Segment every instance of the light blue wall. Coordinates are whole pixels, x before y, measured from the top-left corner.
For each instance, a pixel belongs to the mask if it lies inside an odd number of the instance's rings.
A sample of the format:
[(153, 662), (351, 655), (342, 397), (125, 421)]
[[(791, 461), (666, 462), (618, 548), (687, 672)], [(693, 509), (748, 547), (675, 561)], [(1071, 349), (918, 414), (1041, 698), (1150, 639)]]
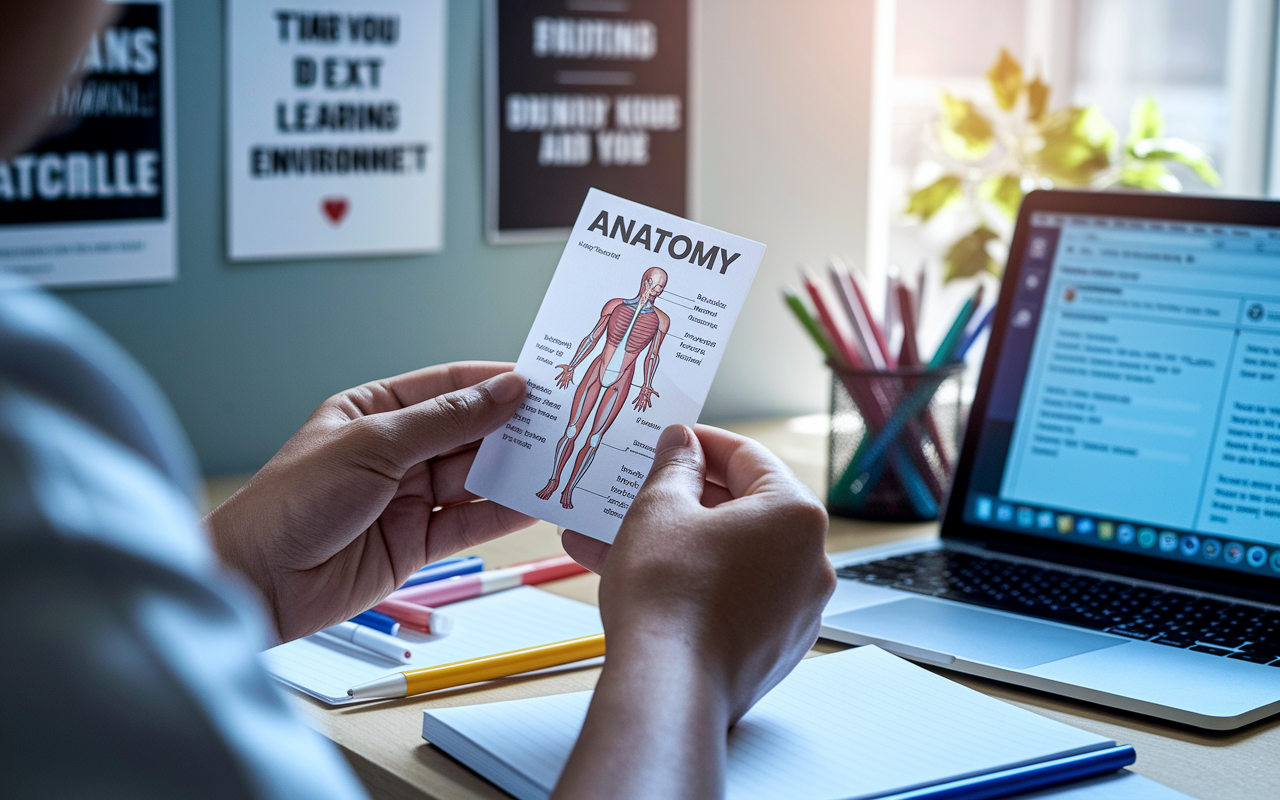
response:
[[(481, 1), (449, 0), (445, 250), (433, 256), (231, 265), (224, 259), (224, 4), (207, 0), (175, 0), (179, 211), (179, 281), (169, 285), (60, 292), (136, 354), (170, 395), (208, 474), (253, 470), (266, 461), (324, 398), (351, 385), (430, 364), (468, 358), (513, 360), (517, 356), (563, 245), (489, 247), (483, 240)], [(697, 220), (769, 245), (704, 410), (704, 422), (816, 411), (825, 407), (828, 379), (816, 351), (781, 305), (777, 286), (794, 281), (797, 262), (820, 265), (832, 251), (858, 263), (865, 249), (869, 166), (874, 4), (832, 0), (806, 0), (802, 7), (770, 0), (695, 0), (692, 129), (694, 165), (692, 207)]]
[(179, 237), (179, 275), (177, 283), (138, 287), (64, 291), (59, 293), (117, 338), (153, 374), (174, 403), (207, 473), (249, 471), (263, 464), (325, 397), (354, 384), (434, 363), (464, 358), (515, 359), (559, 255), (562, 245), (491, 247), (483, 239), (481, 2), (456, 0), (449, 5), (445, 250), (432, 256), (230, 264), (224, 257), (224, 31), (222, 2), (175, 0)]

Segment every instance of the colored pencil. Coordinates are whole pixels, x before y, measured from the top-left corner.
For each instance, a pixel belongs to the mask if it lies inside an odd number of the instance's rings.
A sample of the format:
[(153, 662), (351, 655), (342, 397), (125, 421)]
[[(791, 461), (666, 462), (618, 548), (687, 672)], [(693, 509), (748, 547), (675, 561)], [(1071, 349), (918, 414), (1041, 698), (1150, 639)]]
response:
[(810, 271), (806, 268), (802, 277), (804, 285), (814, 305), (818, 319), (844, 363), (856, 369), (863, 368), (863, 363), (839, 327), (828, 303), (816, 281)]
[(866, 353), (866, 362), (874, 369), (885, 370), (888, 366), (878, 335), (873, 315), (859, 292), (851, 273), (836, 256), (831, 256), (829, 266), (830, 277), (836, 288), (836, 292), (844, 304), (857, 337)]
[(822, 352), (827, 361), (837, 365), (841, 360), (830, 343), (797, 294), (788, 288), (784, 286), (783, 293), (786, 304)]
[(892, 355), (885, 336), (884, 327), (877, 322), (868, 301), (868, 291), (859, 273), (855, 270), (846, 270), (846, 274), (857, 298), (869, 322), (875, 340), (888, 369), (893, 369), (897, 367), (896, 359)]
[(935, 353), (929, 364), (929, 369), (937, 369), (951, 362), (955, 354), (964, 330), (981, 300), (984, 290), (983, 286), (979, 285), (976, 291), (965, 303)]
[(829, 275), (834, 291), (850, 322), (853, 334), (852, 342), (859, 357), (863, 363), (877, 369), (884, 369), (883, 360), (873, 339), (868, 342), (867, 333), (859, 321), (861, 310), (849, 284), (833, 265), (829, 269)]
[(426, 668), (400, 671), (384, 678), (349, 689), (347, 695), (357, 700), (398, 698), (555, 667), (605, 655), (605, 634), (589, 636)]
[(963, 360), (980, 335), (992, 324), (996, 304), (992, 304), (978, 319), (977, 323), (970, 325), (955, 352), (954, 360)]
[(905, 283), (899, 282), (897, 286), (898, 305), (902, 320), (903, 330), (903, 338), (898, 359), (899, 365), (903, 367), (918, 367), (921, 362), (917, 338), (918, 322), (916, 302), (909, 287)]

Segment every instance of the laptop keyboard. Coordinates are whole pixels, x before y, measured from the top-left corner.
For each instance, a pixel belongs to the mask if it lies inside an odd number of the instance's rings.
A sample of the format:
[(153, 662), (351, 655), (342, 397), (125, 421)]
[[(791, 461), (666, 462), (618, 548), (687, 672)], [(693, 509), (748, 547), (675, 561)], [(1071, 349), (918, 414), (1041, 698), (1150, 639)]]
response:
[(1280, 667), (1280, 612), (1198, 596), (948, 550), (932, 550), (839, 568), (837, 575), (867, 583), (1065, 623), (1164, 645)]

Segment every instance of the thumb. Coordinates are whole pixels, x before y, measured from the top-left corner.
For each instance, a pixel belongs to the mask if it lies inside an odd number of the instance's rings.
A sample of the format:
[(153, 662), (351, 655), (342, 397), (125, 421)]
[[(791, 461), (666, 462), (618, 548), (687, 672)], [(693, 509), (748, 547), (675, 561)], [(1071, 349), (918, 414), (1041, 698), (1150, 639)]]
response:
[(691, 429), (684, 425), (672, 425), (664, 429), (656, 445), (654, 463), (637, 497), (637, 502), (656, 503), (681, 507), (700, 506), (706, 468), (706, 461), (701, 445)]
[(566, 553), (581, 565), (597, 574), (602, 574), (605, 562), (611, 550), (611, 545), (601, 541), (571, 530), (563, 530), (561, 537), (562, 546)]
[(506, 422), (517, 408), (526, 391), (525, 379), (514, 373), (506, 372), (472, 386), (439, 395), (408, 407), (363, 418), (359, 422), (368, 435), (359, 438), (370, 454), (402, 472), (421, 462), (479, 440)]

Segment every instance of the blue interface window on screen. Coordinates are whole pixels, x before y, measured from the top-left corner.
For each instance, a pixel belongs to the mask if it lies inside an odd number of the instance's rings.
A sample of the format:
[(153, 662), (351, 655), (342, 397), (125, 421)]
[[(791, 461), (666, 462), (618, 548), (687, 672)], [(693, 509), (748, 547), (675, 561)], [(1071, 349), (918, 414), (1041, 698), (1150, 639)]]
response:
[(1025, 303), (1028, 287), (1021, 286), (1008, 324), (1035, 332), (997, 498), (976, 494), (968, 498), (967, 517), (982, 524), (1187, 560), (1214, 561), (1221, 566), (1280, 574), (1280, 241), (1280, 229), (1069, 215), (1040, 212), (1033, 216), (1022, 280), (1037, 290), (1039, 303)]

